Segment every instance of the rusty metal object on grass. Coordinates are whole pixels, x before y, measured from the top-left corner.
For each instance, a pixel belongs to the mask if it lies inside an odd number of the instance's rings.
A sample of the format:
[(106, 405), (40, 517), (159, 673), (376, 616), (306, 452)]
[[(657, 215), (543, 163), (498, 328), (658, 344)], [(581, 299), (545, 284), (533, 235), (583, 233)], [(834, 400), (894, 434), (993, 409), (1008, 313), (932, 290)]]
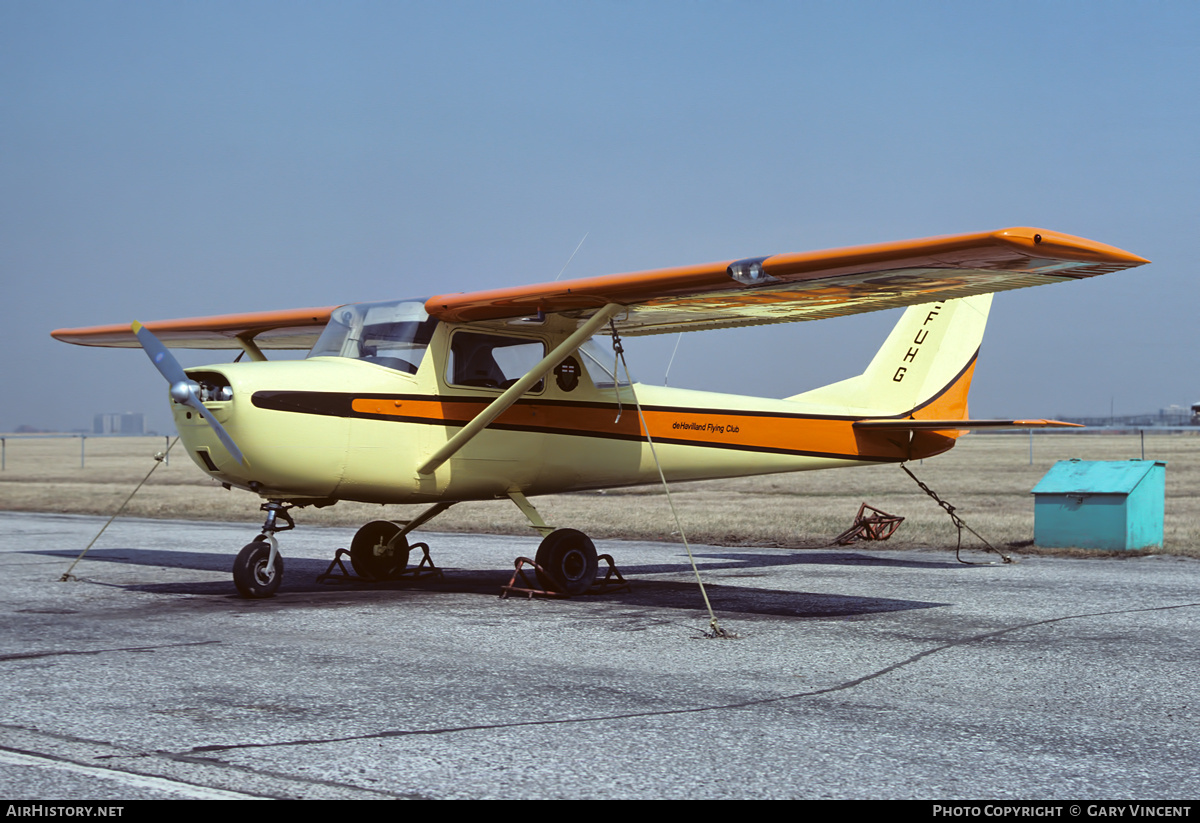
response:
[(905, 518), (901, 516), (891, 515), (863, 502), (852, 526), (837, 537), (834, 542), (838, 545), (849, 545), (860, 540), (871, 540), (880, 541), (889, 539), (895, 532)]

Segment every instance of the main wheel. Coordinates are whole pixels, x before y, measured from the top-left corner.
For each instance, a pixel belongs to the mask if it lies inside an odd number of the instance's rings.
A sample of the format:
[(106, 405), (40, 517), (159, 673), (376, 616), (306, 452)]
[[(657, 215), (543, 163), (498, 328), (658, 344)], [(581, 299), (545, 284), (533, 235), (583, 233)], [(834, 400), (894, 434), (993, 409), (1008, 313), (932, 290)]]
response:
[(369, 581), (393, 579), (407, 567), (409, 554), (409, 547), (405, 537), (400, 536), (401, 526), (389, 521), (372, 521), (360, 528), (352, 540), (350, 551), (352, 565), (356, 574)]
[(269, 564), (271, 546), (264, 540), (258, 539), (242, 548), (235, 560), (233, 568), (233, 576), (236, 588), (244, 598), (264, 598), (272, 596), (280, 586), (283, 574), (283, 563), (281, 555), (277, 554), (272, 568)]
[(538, 566), (537, 574), (540, 584), (548, 590), (574, 595), (585, 593), (595, 582), (598, 571), (597, 553), (593, 543), (584, 533), (573, 529), (558, 529), (543, 539), (537, 551), (535, 560)]

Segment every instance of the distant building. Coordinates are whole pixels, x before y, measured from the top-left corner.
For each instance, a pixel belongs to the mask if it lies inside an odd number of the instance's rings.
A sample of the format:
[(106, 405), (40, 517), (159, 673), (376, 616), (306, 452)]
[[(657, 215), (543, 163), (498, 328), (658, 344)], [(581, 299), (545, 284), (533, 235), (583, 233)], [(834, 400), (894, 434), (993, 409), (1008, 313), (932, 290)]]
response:
[(92, 434), (127, 435), (144, 435), (146, 431), (144, 414), (140, 413), (128, 412), (124, 413), (108, 413), (94, 415)]

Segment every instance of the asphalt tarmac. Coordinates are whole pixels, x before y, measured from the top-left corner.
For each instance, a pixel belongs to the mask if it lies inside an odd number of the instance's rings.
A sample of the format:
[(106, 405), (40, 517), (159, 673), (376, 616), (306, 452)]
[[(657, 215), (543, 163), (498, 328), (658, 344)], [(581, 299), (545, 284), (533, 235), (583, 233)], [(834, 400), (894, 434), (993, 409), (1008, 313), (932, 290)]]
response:
[(1162, 556), (1122, 559), (1026, 558), (1016, 565), (960, 565), (948, 553), (694, 547), (721, 625), (737, 639), (705, 639), (708, 618), (680, 544), (601, 541), (632, 583), (632, 591), (565, 600), (497, 598), (517, 556), (534, 554), (537, 538), (425, 534), (445, 579), (411, 583), (315, 583), (337, 547), (349, 545), (351, 530), (303, 527), (280, 536), (286, 567), (281, 593), (267, 601), (238, 598), (228, 574), (233, 554), (256, 533), (253, 526), (134, 519), (114, 522), (66, 584), (57, 580), (104, 522), (100, 518), (0, 512), (0, 559), (4, 575), (0, 643), (0, 794), (7, 799), (268, 798), (752, 798), (1083, 799), (1162, 800), (1200, 798), (1197, 639), (1200, 635), (1200, 561)]

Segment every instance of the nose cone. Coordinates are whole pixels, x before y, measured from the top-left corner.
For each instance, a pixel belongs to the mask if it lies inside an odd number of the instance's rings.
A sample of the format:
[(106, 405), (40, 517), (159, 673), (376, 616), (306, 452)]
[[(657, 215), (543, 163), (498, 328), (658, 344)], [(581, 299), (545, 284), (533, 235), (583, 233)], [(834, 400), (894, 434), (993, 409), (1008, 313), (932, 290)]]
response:
[(190, 381), (179, 381), (171, 385), (170, 392), (172, 399), (181, 404), (186, 404), (189, 399), (194, 392), (198, 392), (200, 387), (197, 383)]
[[(186, 376), (197, 385), (202, 411), (172, 403), (174, 418), (184, 444), (196, 465), (216, 480), (275, 499), (328, 498), (333, 495), (345, 468), (349, 420), (332, 413), (319, 401), (327, 395), (313, 387), (346, 384), (341, 371), (334, 364), (308, 361), (274, 361), (230, 364), (189, 369)], [(211, 424), (220, 425), (244, 457), (245, 463), (239, 463)], [(280, 395), (315, 399), (312, 404), (303, 402), (272, 404), (263, 399)], [(351, 368), (378, 371), (353, 362)]]
[[(172, 402), (173, 417), (182, 443), (199, 467), (221, 481), (243, 485), (246, 481), (243, 475), (249, 464), (249, 459), (238, 441), (236, 414), (230, 401), (204, 403), (202, 412), (190, 406)], [(227, 447), (218, 434), (215, 423), (235, 446), (237, 453)]]

